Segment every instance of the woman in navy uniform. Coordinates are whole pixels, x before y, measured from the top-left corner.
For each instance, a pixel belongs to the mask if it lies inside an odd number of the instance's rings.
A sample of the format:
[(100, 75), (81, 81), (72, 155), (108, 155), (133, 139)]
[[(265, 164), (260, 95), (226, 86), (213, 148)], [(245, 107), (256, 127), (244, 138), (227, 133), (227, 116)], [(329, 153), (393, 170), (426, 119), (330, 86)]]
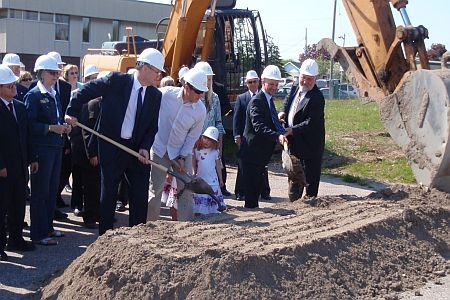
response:
[(43, 245), (56, 245), (57, 241), (53, 237), (62, 237), (62, 233), (53, 229), (53, 217), (56, 204), (56, 200), (61, 168), (62, 151), (64, 144), (63, 134), (70, 133), (71, 127), (63, 122), (64, 113), (62, 109), (59, 95), (54, 89), (55, 84), (59, 77), (60, 71), (56, 60), (48, 55), (42, 55), (36, 60), (35, 67), (37, 74), (38, 84), (28, 92), (25, 97), (25, 103), (27, 110), (28, 118), (31, 130), (32, 143), (37, 154), (40, 167), (37, 173), (31, 175), (31, 201), (30, 206), (31, 228), (31, 238), (35, 243)]

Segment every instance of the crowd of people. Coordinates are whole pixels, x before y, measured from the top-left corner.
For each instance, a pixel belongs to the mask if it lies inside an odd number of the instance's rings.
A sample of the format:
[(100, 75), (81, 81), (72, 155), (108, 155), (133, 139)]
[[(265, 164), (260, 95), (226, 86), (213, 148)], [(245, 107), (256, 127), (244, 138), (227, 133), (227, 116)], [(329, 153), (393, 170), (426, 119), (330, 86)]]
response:
[[(135, 68), (126, 73), (116, 72), (100, 72), (95, 65), (86, 65), (80, 78), (78, 66), (64, 63), (59, 53), (53, 52), (37, 57), (34, 68), (35, 78), (21, 67), (20, 57), (15, 54), (6, 54), (0, 67), (0, 140), (9, 142), (0, 147), (0, 248), (1, 260), (9, 259), (5, 251), (33, 251), (37, 245), (47, 246), (56, 245), (65, 234), (53, 228), (53, 220), (68, 218), (58, 208), (65, 206), (61, 194), (72, 176), (71, 207), (75, 215), (83, 217), (84, 226), (91, 229), (98, 228), (100, 236), (114, 227), (115, 210), (123, 210), (125, 205), (129, 205), (129, 227), (158, 219), (162, 202), (170, 208), (172, 220), (187, 221), (199, 215), (221, 213), (227, 209), (224, 197), (232, 195), (225, 188), (226, 172), (223, 156), (224, 129), (220, 86), (214, 82), (214, 73), (208, 62), (199, 62), (191, 68), (185, 66), (179, 70), (177, 81), (169, 76), (161, 78), (164, 68), (164, 57), (157, 49), (147, 48), (139, 55)], [(314, 82), (319, 70), (315, 60), (306, 60), (302, 65), (298, 84), (293, 87), (280, 112), (276, 110), (273, 97), (277, 90), (281, 75), (279, 68), (273, 65), (266, 66), (260, 77), (255, 70), (249, 70), (245, 79), (248, 91), (238, 96), (234, 110), (233, 123), (233, 136), (238, 148), (238, 172), (234, 191), (236, 199), (244, 202), (244, 208), (253, 209), (259, 207), (259, 199), (271, 199), (267, 167), (276, 144), (289, 143), (292, 155), (297, 156), (306, 175), (306, 185), (298, 181), (295, 173), (288, 176), (289, 200), (300, 200), (306, 187), (305, 197), (317, 197), (324, 141), (324, 99)], [(200, 178), (210, 186), (212, 192), (201, 194), (185, 185), (192, 176)], [(30, 243), (23, 236), (26, 199), (30, 201)], [(108, 139), (121, 145), (114, 145)]]

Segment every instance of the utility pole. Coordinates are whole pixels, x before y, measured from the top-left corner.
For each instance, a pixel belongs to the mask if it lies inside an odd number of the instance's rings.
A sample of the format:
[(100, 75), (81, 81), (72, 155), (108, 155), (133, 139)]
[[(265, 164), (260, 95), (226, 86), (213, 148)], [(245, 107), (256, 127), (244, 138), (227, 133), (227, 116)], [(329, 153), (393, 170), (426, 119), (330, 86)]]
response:
[[(331, 58), (330, 65), (330, 85), (329, 90), (330, 98), (331, 100), (334, 96), (333, 78), (334, 60), (335, 59)], [(332, 35), (332, 39), (334, 42), (335, 38), (335, 28), (336, 16), (336, 12), (337, 0), (334, 0), (334, 7), (333, 18)]]
[(305, 49), (304, 47), (305, 53), (307, 51), (307, 47), (308, 43), (307, 42), (308, 38), (308, 34), (307, 27), (305, 27)]

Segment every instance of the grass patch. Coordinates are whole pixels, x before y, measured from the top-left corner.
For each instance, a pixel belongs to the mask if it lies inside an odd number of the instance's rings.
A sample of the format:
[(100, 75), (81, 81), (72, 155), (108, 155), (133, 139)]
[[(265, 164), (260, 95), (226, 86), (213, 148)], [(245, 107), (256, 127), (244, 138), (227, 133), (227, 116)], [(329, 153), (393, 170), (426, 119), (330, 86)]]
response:
[(325, 108), (326, 134), (326, 150), (324, 156), (324, 174), (342, 176), (345, 181), (363, 183), (367, 180), (387, 181), (393, 183), (414, 183), (415, 179), (412, 171), (408, 164), (407, 160), (400, 148), (396, 145), (384, 128), (380, 120), (377, 103), (365, 104), (358, 100), (327, 100)]

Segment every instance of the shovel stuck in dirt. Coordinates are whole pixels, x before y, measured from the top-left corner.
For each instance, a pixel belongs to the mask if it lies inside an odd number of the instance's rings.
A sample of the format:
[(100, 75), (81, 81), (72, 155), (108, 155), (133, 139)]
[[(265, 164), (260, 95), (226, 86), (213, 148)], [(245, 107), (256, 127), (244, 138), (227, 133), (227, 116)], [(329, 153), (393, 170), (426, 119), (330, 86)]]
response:
[(283, 168), (287, 173), (289, 179), (293, 180), (299, 185), (303, 186), (303, 187), (307, 186), (306, 179), (304, 172), (304, 170), (301, 162), (300, 159), (295, 156), (290, 154), (288, 144), (286, 141), (283, 145), (282, 158), (282, 164)]
[[(187, 189), (195, 193), (202, 194), (206, 194), (210, 196), (217, 202), (219, 202), (215, 195), (214, 191), (209, 184), (205, 182), (202, 178), (198, 177), (194, 177), (186, 173), (181, 173), (171, 170), (164, 166), (156, 163), (149, 159), (148, 158), (149, 163), (154, 167), (158, 168), (158, 169), (175, 177), (184, 183), (184, 188), (182, 189)], [(137, 152), (119, 143), (84, 125), (78, 122), (75, 125), (89, 132), (110, 143), (114, 145), (128, 153), (138, 158), (142, 158), (142, 156)]]

